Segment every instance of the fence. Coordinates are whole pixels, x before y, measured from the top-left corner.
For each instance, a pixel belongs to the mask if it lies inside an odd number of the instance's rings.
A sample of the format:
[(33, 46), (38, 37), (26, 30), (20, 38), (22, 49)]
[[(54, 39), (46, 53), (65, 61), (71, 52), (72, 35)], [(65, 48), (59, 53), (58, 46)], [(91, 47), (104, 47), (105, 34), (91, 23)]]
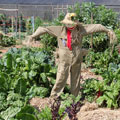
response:
[[(54, 18), (58, 17), (59, 13), (62, 12), (67, 13), (68, 11), (68, 7), (71, 5), (51, 5), (53, 4), (49, 5), (29, 5), (13, 4), (0, 4), (0, 8), (9, 9), (18, 9), (18, 15), (22, 15), (21, 14), (24, 16), (40, 16), (43, 20), (47, 20), (52, 21)], [(118, 12), (120, 12), (120, 5), (110, 5), (105, 7), (111, 8)], [(0, 13), (3, 13), (9, 16), (16, 16), (16, 13), (12, 11), (1, 11), (0, 9)]]
[[(57, 17), (58, 17), (58, 16), (61, 11), (65, 13), (69, 12), (68, 11), (68, 9), (69, 5), (14, 5), (10, 4), (12, 5), (7, 5), (3, 4), (1, 5), (0, 3), (0, 8), (9, 9), (18, 9), (18, 15), (22, 15), (21, 14), (24, 16), (33, 16), (37, 17), (35, 16), (40, 16), (42, 19), (51, 21), (52, 20)], [(16, 13), (12, 11), (11, 12), (5, 11), (0, 10), (0, 13), (7, 14), (5, 15), (12, 16), (16, 16)]]

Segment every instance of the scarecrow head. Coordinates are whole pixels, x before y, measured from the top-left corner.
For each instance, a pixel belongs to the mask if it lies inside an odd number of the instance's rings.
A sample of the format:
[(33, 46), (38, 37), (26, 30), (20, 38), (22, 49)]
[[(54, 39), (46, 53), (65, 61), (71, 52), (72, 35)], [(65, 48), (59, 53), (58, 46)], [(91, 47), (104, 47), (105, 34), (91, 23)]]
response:
[(75, 20), (76, 14), (74, 13), (67, 13), (64, 19), (64, 20), (61, 21), (61, 23), (65, 24), (66, 27), (71, 28), (76, 26), (77, 25), (77, 21), (76, 23)]

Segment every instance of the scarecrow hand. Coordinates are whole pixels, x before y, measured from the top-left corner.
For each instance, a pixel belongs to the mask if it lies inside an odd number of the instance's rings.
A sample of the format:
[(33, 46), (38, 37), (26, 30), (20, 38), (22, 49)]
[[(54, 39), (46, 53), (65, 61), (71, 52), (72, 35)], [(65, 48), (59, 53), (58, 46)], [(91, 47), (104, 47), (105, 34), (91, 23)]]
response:
[(115, 34), (112, 30), (108, 30), (108, 35), (110, 39), (110, 44), (113, 44), (117, 42), (117, 38)]
[(31, 36), (29, 36), (28, 39), (28, 41), (32, 42), (33, 41), (33, 37)]
[(27, 45), (25, 46), (30, 47), (31, 46), (33, 41), (33, 37), (31, 36), (27, 36), (25, 42), (24, 40), (23, 45)]

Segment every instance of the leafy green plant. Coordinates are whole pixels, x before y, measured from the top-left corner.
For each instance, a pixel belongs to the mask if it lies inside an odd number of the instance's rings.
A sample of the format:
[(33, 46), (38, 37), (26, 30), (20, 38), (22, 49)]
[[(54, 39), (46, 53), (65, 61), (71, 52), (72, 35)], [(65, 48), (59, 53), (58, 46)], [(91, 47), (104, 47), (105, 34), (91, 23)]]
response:
[(20, 107), (12, 107), (12, 106), (6, 109), (6, 110), (1, 112), (0, 114), (3, 119), (6, 120), (13, 117), (20, 111)]
[(96, 52), (90, 52), (88, 56), (87, 57), (86, 62), (88, 65), (88, 66), (93, 68), (93, 70), (91, 70), (97, 74), (101, 74), (103, 78), (103, 81), (100, 81), (94, 80), (94, 82), (90, 80), (86, 81), (85, 82), (83, 85), (83, 95), (88, 97), (85, 99), (91, 99), (90, 101), (97, 99), (96, 102), (100, 105), (105, 106), (111, 108), (118, 108), (120, 106), (119, 99), (120, 90), (119, 85), (120, 75), (119, 77), (120, 69), (119, 65), (120, 63), (120, 59), (119, 50), (115, 48), (112, 54), (110, 54), (111, 52), (111, 48), (108, 49), (104, 52), (100, 52), (94, 53)]
[(35, 108), (34, 108), (31, 106), (27, 105), (23, 107), (19, 113), (17, 113), (16, 118), (18, 119), (27, 120), (25, 119), (33, 120), (37, 120), (36, 116), (35, 115), (36, 112), (34, 111), (36, 111)]
[(120, 60), (120, 56), (119, 56), (117, 48), (116, 50), (115, 48), (112, 54), (111, 53), (112, 48), (110, 47), (103, 52), (97, 52), (95, 53), (94, 51), (88, 52), (90, 53), (86, 56), (85, 61), (87, 65), (87, 67), (91, 67), (94, 69), (92, 71), (96, 73), (97, 74), (104, 74), (104, 73), (107, 69), (110, 63), (114, 62), (114, 63), (118, 64)]
[[(19, 111), (20, 113), (21, 108), (27, 104), (27, 101), (33, 97), (37, 96), (42, 97), (49, 96), (51, 89), (54, 84), (54, 83), (56, 76), (56, 67), (54, 66), (54, 62), (52, 58), (52, 54), (43, 49), (31, 48), (23, 48), (19, 49), (15, 48), (11, 48), (0, 60), (0, 92), (1, 90), (0, 97), (0, 114), (3, 119), (14, 119), (12, 118), (18, 119), (22, 119), (25, 114), (26, 116), (26, 118), (24, 118), (25, 119), (31, 118), (36, 120), (37, 119), (35, 115), (36, 114), (32, 114), (23, 112), (18, 114)], [(14, 116), (18, 115), (17, 116), (17, 117)]]
[(38, 115), (38, 119), (41, 120), (52, 120), (51, 108), (50, 110), (50, 108), (46, 106), (44, 109), (42, 109)]
[(81, 95), (83, 99), (88, 100), (90, 102), (94, 101), (97, 97), (97, 92), (98, 94), (99, 89), (101, 89), (99, 81), (95, 79), (88, 79), (84, 81), (84, 83), (80, 86), (82, 87), (81, 90), (82, 95)]
[(119, 104), (119, 99), (120, 89), (119, 85), (120, 81), (115, 82), (117, 83), (112, 82), (110, 85), (104, 85), (102, 90), (101, 91), (103, 95), (101, 96), (97, 99), (97, 103), (100, 105), (106, 106), (110, 108), (118, 108)]
[(15, 45), (16, 43), (16, 39), (13, 37), (3, 36), (3, 37), (0, 44), (3, 46), (8, 47), (12, 45)]
[(82, 90), (81, 88), (82, 94), (82, 98), (84, 95), (85, 99), (86, 99), (91, 102), (91, 101), (96, 100), (96, 101), (99, 105), (111, 108), (118, 108), (120, 105), (120, 101), (119, 103), (120, 97), (119, 99), (120, 91), (120, 85), (119, 87), (120, 81), (120, 75), (119, 77), (120, 69), (120, 64), (110, 63), (107, 69), (106, 71), (105, 69), (103, 76), (103, 80), (100, 81), (92, 79), (92, 80), (89, 79), (84, 82), (84, 84), (82, 84)]
[(46, 96), (48, 96), (48, 94), (49, 92), (47, 88), (43, 87), (32, 86), (28, 92), (27, 91), (27, 96), (29, 96), (29, 99), (34, 97), (37, 96), (41, 97), (42, 98)]

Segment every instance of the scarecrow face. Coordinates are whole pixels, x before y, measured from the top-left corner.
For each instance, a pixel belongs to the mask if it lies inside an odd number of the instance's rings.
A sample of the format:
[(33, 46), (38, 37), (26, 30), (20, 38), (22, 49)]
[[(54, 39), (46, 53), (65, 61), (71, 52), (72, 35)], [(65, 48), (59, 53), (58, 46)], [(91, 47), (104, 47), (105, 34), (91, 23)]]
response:
[(75, 22), (76, 14), (74, 13), (67, 13), (63, 21), (60, 22), (63, 23), (67, 28), (71, 28), (75, 27), (77, 23)]
[(68, 28), (72, 28), (76, 26), (76, 24), (66, 24), (64, 25)]

